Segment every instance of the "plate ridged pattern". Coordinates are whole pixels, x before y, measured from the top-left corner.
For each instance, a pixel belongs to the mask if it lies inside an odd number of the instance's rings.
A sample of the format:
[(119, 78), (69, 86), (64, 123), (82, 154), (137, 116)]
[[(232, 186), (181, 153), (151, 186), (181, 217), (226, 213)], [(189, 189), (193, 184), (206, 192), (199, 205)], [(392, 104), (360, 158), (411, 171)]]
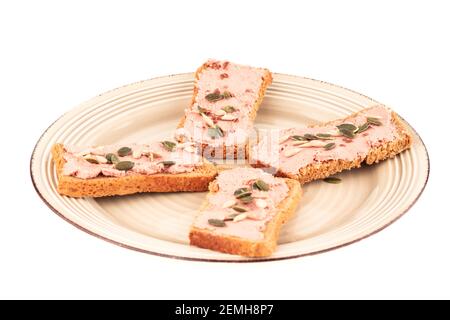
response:
[[(244, 258), (222, 254), (189, 246), (187, 236), (190, 224), (206, 193), (144, 194), (113, 198), (93, 199), (75, 199), (59, 196), (56, 191), (56, 175), (50, 156), (51, 145), (57, 142), (79, 145), (95, 145), (119, 142), (143, 142), (170, 137), (190, 100), (193, 86), (193, 74), (181, 74), (143, 81), (110, 91), (90, 100), (67, 113), (50, 126), (36, 145), (31, 164), (32, 177), (37, 191), (51, 208), (70, 222), (90, 233), (123, 246), (151, 253), (179, 258), (218, 261), (250, 261)], [(304, 186), (304, 196), (296, 216), (283, 227), (278, 249), (270, 259), (284, 259), (324, 251), (357, 241), (385, 227), (402, 215), (417, 199), (426, 183), (429, 167), (426, 149), (418, 135), (414, 133), (415, 142), (412, 149), (395, 158), (373, 166), (341, 174), (343, 182), (337, 185), (317, 181)], [(257, 118), (257, 128), (287, 127), (311, 124), (344, 116), (377, 103), (372, 99), (347, 89), (316, 80), (280, 74), (275, 74), (273, 83), (269, 88)]]

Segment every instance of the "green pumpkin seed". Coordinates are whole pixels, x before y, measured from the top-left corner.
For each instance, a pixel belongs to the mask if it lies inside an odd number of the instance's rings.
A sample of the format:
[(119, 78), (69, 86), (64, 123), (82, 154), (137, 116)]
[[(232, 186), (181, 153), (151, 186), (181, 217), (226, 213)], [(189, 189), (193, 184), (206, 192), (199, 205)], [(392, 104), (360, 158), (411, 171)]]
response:
[(329, 143), (325, 145), (324, 148), (326, 150), (330, 150), (336, 147), (336, 144), (334, 143)]
[(167, 160), (168, 161), (164, 161), (158, 162), (158, 164), (162, 164), (166, 167), (170, 166), (175, 165), (176, 162), (175, 161), (171, 161)]
[(338, 184), (342, 182), (343, 181), (339, 178), (333, 177), (328, 177), (322, 180), (328, 183), (334, 184)]
[(121, 161), (115, 164), (115, 168), (118, 170), (124, 171), (131, 170), (134, 166), (134, 162), (130, 161)]
[(207, 132), (209, 136), (213, 139), (215, 139), (219, 137), (219, 133), (217, 132), (216, 128), (208, 128), (208, 131)]
[(253, 193), (250, 191), (246, 192), (244, 192), (239, 194), (235, 196), (237, 199), (241, 199), (249, 196)]
[(250, 195), (243, 197), (239, 198), (240, 201), (245, 204), (251, 203), (254, 199), (251, 195)]
[(342, 130), (346, 130), (350, 131), (354, 133), (358, 130), (358, 126), (357, 128), (354, 124), (347, 123), (343, 123), (345, 124), (341, 124), (336, 127), (341, 131)]
[(344, 136), (348, 138), (353, 139), (355, 137), (355, 133), (352, 131), (345, 129), (339, 129), (340, 133)]
[(122, 157), (130, 155), (132, 153), (132, 149), (128, 147), (123, 147), (121, 148), (117, 151), (117, 154)]
[(239, 215), (238, 213), (234, 213), (236, 214), (231, 214), (227, 216), (222, 220), (224, 221), (232, 221), (235, 217)]
[(200, 107), (199, 105), (197, 108), (199, 113), (201, 114), (205, 114), (208, 113), (208, 109)]
[(298, 135), (294, 135), (290, 137), (294, 140), (303, 141), (307, 140), (302, 136)]
[(114, 154), (113, 153), (109, 153), (105, 155), (106, 160), (107, 158), (108, 164), (115, 164), (119, 162), (120, 161), (118, 157)]
[(161, 143), (162, 145), (167, 151), (172, 152), (173, 152), (176, 146), (176, 143), (175, 143), (171, 141), (162, 141)]
[(232, 97), (233, 95), (228, 91), (224, 91), (222, 95), (224, 99), (228, 99)]
[(369, 123), (367, 122), (362, 125), (358, 127), (358, 131), (355, 133), (359, 133), (358, 134), (363, 132), (367, 130), (369, 127)]
[(112, 156), (115, 154), (111, 153), (107, 153), (105, 156), (106, 160), (107, 158), (108, 163), (112, 163)]
[(244, 188), (239, 188), (235, 190), (234, 195), (236, 196), (243, 193), (251, 191), (247, 188), (243, 187)]
[(270, 188), (269, 185), (262, 180), (260, 179), (254, 182), (253, 187), (255, 189), (257, 189), (263, 191), (269, 191)]
[(381, 126), (382, 124), (382, 123), (378, 118), (372, 117), (367, 117), (367, 121), (370, 125)]
[(208, 219), (208, 223), (213, 226), (218, 227), (225, 227), (226, 225), (226, 224), (223, 220), (217, 219)]
[(316, 140), (319, 138), (315, 135), (311, 134), (304, 134), (303, 138), (304, 137), (306, 140)]
[(208, 94), (205, 97), (206, 100), (210, 102), (215, 102), (223, 99), (225, 97), (222, 94), (218, 93), (214, 93), (216, 92)]
[(232, 209), (238, 212), (246, 212), (247, 210), (246, 208), (239, 206), (235, 206), (231, 207)]
[(221, 109), (223, 110), (227, 113), (232, 113), (238, 110), (232, 106), (226, 106)]
[(223, 137), (224, 135), (224, 133), (222, 129), (218, 126), (216, 126), (216, 130), (218, 131), (220, 137)]
[(208, 134), (211, 138), (215, 139), (219, 137), (223, 137), (224, 135), (223, 131), (220, 127), (216, 125), (215, 127), (208, 128)]
[(322, 140), (329, 140), (333, 139), (331, 135), (332, 134), (320, 133), (319, 133), (315, 135), (317, 136), (317, 137)]
[(99, 163), (96, 159), (90, 158), (86, 158), (84, 159), (90, 163), (95, 164), (99, 164)]

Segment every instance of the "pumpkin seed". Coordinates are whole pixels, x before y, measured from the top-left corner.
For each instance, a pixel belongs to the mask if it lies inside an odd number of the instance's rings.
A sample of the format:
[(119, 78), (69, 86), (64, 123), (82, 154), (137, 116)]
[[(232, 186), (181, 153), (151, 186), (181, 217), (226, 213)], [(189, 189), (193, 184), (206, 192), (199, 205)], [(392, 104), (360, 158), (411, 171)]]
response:
[(132, 153), (132, 149), (128, 147), (123, 147), (121, 148), (117, 151), (117, 154), (122, 157), (126, 156)]
[(299, 148), (319, 147), (324, 147), (327, 143), (325, 141), (317, 140), (311, 140), (313, 141), (309, 141), (299, 146)]
[(244, 188), (239, 188), (235, 190), (234, 195), (236, 196), (243, 193), (251, 191), (247, 188), (243, 187)]
[(175, 161), (171, 161), (167, 160), (168, 161), (162, 161), (157, 164), (162, 164), (166, 167), (174, 165), (176, 163)]
[(341, 134), (346, 137), (349, 138), (353, 139), (355, 137), (355, 133), (353, 131), (346, 129), (339, 129)]
[(115, 168), (118, 170), (124, 171), (131, 170), (134, 166), (134, 162), (130, 161), (121, 161), (115, 164)]
[(144, 155), (148, 157), (151, 162), (153, 162), (156, 158), (160, 158), (162, 157), (161, 155), (154, 152), (145, 152)]
[(208, 128), (208, 134), (211, 138), (215, 139), (219, 137), (223, 137), (224, 135), (223, 131), (222, 130), (219, 126), (215, 125), (217, 126)]
[(200, 114), (204, 114), (208, 112), (208, 109), (204, 108), (200, 106), (197, 106), (198, 111)]
[(355, 133), (361, 133), (365, 131), (369, 128), (369, 123), (367, 122), (362, 125), (358, 127), (358, 131)]
[(173, 152), (175, 147), (176, 147), (176, 143), (175, 143), (171, 141), (162, 141), (161, 143), (164, 148), (168, 151)]
[(300, 141), (303, 141), (308, 140), (302, 136), (298, 135), (294, 135), (293, 134), (292, 139)]
[(231, 208), (238, 212), (246, 212), (247, 210), (246, 208), (238, 206), (234, 206)]
[(246, 219), (247, 218), (247, 214), (246, 213), (242, 213), (237, 215), (236, 215), (233, 220), (233, 222), (238, 222)]
[(214, 121), (209, 117), (203, 113), (201, 115), (206, 124), (210, 127), (214, 127), (215, 125)]
[(327, 133), (319, 133), (317, 134), (316, 135), (316, 136), (321, 138), (325, 137), (323, 138), (331, 137), (331, 134)]
[(235, 213), (233, 214), (228, 215), (222, 220), (225, 221), (231, 221), (237, 216), (241, 214)]
[(367, 117), (367, 122), (371, 125), (379, 126), (383, 124), (382, 123), (378, 118), (372, 117)]
[(309, 140), (316, 140), (319, 138), (315, 135), (311, 134), (304, 134), (304, 139)]
[(254, 182), (253, 187), (255, 189), (257, 189), (263, 191), (268, 191), (270, 189), (269, 185), (262, 180), (260, 179)]
[(221, 117), (226, 115), (227, 114), (224, 110), (220, 109), (218, 111), (217, 109), (214, 113), (215, 115)]
[(338, 184), (341, 183), (342, 180), (340, 178), (332, 177), (328, 177), (322, 180), (328, 183), (334, 184)]
[(323, 133), (320, 133), (316, 134), (317, 137), (322, 140), (331, 140), (332, 138), (331, 134)]
[(133, 150), (132, 155), (133, 158), (138, 159), (141, 157), (142, 153), (142, 151), (140, 150)]
[(241, 199), (249, 196), (253, 193), (250, 191), (246, 192), (244, 192), (237, 195), (236, 196), (237, 199)]
[(230, 114), (225, 114), (227, 115), (222, 116), (221, 120), (228, 121), (233, 121), (237, 119), (238, 119), (238, 117), (234, 115)]
[(245, 204), (251, 203), (254, 199), (251, 195), (250, 195), (243, 197), (239, 198), (240, 201)]
[(326, 150), (330, 150), (336, 147), (336, 144), (334, 143), (329, 143), (325, 145), (324, 148)]
[(215, 139), (219, 137), (219, 135), (216, 129), (217, 128), (208, 128), (208, 131), (207, 132), (209, 136), (213, 139)]
[(90, 157), (84, 159), (90, 163), (95, 164), (99, 164), (99, 163), (96, 159), (92, 158), (88, 158)]
[(353, 133), (357, 131), (358, 130), (358, 126), (357, 128), (354, 124), (347, 123), (343, 123), (345, 124), (341, 124), (336, 127), (342, 132), (342, 130), (347, 130), (353, 132)]
[(225, 227), (226, 225), (226, 224), (223, 220), (217, 219), (208, 219), (208, 223), (213, 226), (218, 227)]
[(106, 158), (104, 156), (98, 155), (94, 158), (98, 161), (98, 162), (102, 164), (106, 164), (108, 162)]
[(225, 97), (222, 94), (214, 92), (214, 93), (207, 94), (205, 97), (206, 100), (210, 102), (215, 102), (223, 99)]
[(108, 162), (107, 163), (111, 164), (115, 164), (119, 162), (120, 161), (118, 157), (114, 154), (113, 153), (109, 153), (107, 154), (106, 154), (105, 158), (106, 158)]
[(303, 140), (304, 141), (295, 140), (292, 142), (292, 146), (298, 146), (306, 144), (311, 143), (311, 141)]
[(226, 106), (221, 109), (223, 110), (227, 113), (232, 113), (236, 111), (237, 111), (237, 109), (230, 105)]
[(231, 93), (228, 91), (224, 91), (222, 95), (224, 99), (228, 99), (232, 97), (233, 96), (232, 93)]

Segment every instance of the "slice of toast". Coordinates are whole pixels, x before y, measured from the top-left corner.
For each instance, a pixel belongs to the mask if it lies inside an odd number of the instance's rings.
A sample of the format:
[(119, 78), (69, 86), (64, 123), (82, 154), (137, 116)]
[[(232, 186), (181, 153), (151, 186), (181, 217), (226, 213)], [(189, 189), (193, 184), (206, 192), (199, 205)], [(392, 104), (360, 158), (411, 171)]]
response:
[[(251, 150), (251, 165), (255, 167), (272, 169), (276, 176), (286, 177), (298, 180), (302, 184), (331, 176), (342, 171), (360, 167), (364, 164), (370, 165), (395, 156), (411, 147), (412, 137), (405, 124), (396, 113), (384, 106), (378, 105), (353, 114), (348, 117), (307, 128), (289, 129), (278, 134), (279, 140), (271, 147), (267, 145), (267, 136), (259, 141)], [(317, 139), (307, 144), (317, 144), (317, 148), (310, 148), (299, 146), (302, 150), (287, 160), (285, 155), (292, 151), (290, 144), (304, 142), (295, 142), (294, 135), (300, 135), (311, 130), (312, 135), (321, 131), (325, 131), (342, 124), (354, 122), (362, 126), (365, 120), (371, 118), (372, 124), (361, 133), (357, 133), (354, 138), (343, 136), (339, 129), (331, 133), (331, 137), (325, 137), (326, 140)], [(346, 151), (346, 156), (342, 157), (341, 151), (352, 147), (352, 143), (367, 143), (367, 148), (361, 147), (358, 153), (351, 156)], [(336, 143), (330, 150), (324, 150), (327, 143)], [(310, 157), (313, 149), (318, 150), (313, 161)], [(377, 130), (375, 138), (371, 138), (371, 130)], [(278, 148), (278, 143), (282, 147), (274, 152), (273, 148)], [(289, 134), (288, 142), (283, 142)], [(378, 132), (389, 128), (389, 131)], [(377, 123), (377, 119), (382, 122)], [(278, 160), (274, 161), (277, 156)], [(300, 134), (297, 130), (301, 130)]]
[(197, 167), (190, 172), (174, 174), (170, 173), (144, 174), (136, 174), (117, 177), (101, 176), (85, 179), (67, 175), (63, 175), (63, 168), (66, 161), (64, 158), (65, 150), (64, 145), (60, 144), (55, 144), (52, 148), (52, 155), (55, 165), (58, 178), (58, 192), (62, 195), (73, 197), (99, 197), (119, 195), (126, 195), (144, 192), (169, 192), (192, 191), (207, 191), (209, 183), (216, 177), (217, 171), (214, 165), (206, 161), (202, 165)]
[[(262, 102), (266, 89), (272, 83), (272, 74), (268, 69), (256, 68), (234, 64), (226, 61), (209, 60), (196, 70), (195, 77), (195, 83), (191, 105), (185, 109), (185, 114), (179, 123), (177, 132), (181, 130), (180, 139), (186, 138), (194, 142), (199, 146), (203, 156), (207, 158), (226, 159), (248, 158), (248, 142), (258, 110)], [(216, 125), (221, 128), (214, 138), (208, 132), (215, 133)], [(225, 114), (221, 114), (223, 109), (230, 111), (229, 105), (236, 110)], [(233, 120), (221, 120), (224, 116), (229, 118), (237, 117)], [(199, 110), (211, 121), (200, 115)], [(212, 98), (206, 100), (207, 96)]]
[[(274, 207), (269, 210), (268, 218), (261, 220), (252, 220), (248, 218), (237, 222), (231, 221), (226, 221), (224, 227), (217, 227), (205, 224), (205, 219), (211, 216), (215, 217), (223, 215), (222, 208), (215, 203), (215, 206), (210, 202), (213, 197), (218, 195), (221, 190), (220, 180), (222, 175), (238, 170), (238, 177), (245, 175), (241, 170), (257, 170), (263, 172), (259, 169), (243, 168), (239, 168), (221, 172), (216, 180), (210, 183), (208, 197), (201, 209), (199, 214), (191, 228), (189, 236), (191, 245), (226, 253), (240, 255), (248, 257), (263, 257), (271, 255), (276, 248), (277, 242), (282, 225), (294, 215), (297, 206), (302, 194), (300, 184), (296, 180), (285, 178), (275, 178), (270, 175), (273, 179), (277, 180), (285, 186), (285, 196)], [(242, 186), (239, 178), (231, 180), (231, 184), (238, 188)], [(259, 226), (263, 230), (255, 231)], [(238, 226), (246, 222), (246, 225)], [(249, 232), (249, 236), (244, 235)]]

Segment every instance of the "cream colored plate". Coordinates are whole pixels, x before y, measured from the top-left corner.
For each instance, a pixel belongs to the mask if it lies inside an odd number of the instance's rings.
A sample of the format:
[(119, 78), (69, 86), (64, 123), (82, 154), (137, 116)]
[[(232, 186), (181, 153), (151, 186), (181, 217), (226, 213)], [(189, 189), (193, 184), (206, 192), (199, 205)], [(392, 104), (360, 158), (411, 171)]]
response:
[[(193, 86), (193, 74), (182, 74), (143, 81), (110, 91), (83, 104), (64, 115), (48, 128), (37, 143), (31, 162), (31, 174), (36, 190), (48, 206), (60, 216), (86, 232), (127, 248), (168, 257), (197, 260), (220, 261), (261, 261), (224, 254), (189, 246), (187, 237), (189, 228), (197, 209), (204, 198), (206, 193), (145, 194), (99, 199), (75, 199), (59, 196), (56, 190), (57, 181), (50, 155), (51, 145), (57, 142), (78, 145), (99, 145), (120, 142), (143, 142), (170, 137), (190, 100)], [(395, 158), (377, 165), (341, 174), (343, 182), (338, 185), (317, 181), (304, 186), (304, 196), (295, 218), (284, 226), (277, 251), (266, 260), (284, 259), (321, 252), (342, 246), (364, 238), (382, 229), (397, 219), (411, 207), (420, 195), (428, 178), (429, 164), (426, 148), (418, 135), (414, 133), (414, 144), (412, 149)], [(305, 125), (339, 118), (374, 104), (374, 100), (350, 90), (316, 80), (280, 74), (275, 74), (273, 83), (269, 88), (255, 123), (261, 128)]]

